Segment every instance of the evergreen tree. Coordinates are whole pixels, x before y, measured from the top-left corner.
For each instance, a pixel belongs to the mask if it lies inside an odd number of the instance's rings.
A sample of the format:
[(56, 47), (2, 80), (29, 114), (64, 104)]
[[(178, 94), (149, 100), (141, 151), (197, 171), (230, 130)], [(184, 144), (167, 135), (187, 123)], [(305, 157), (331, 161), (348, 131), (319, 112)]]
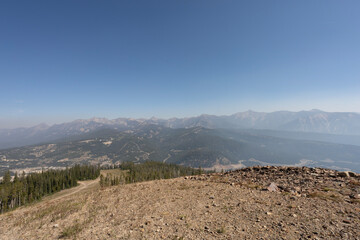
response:
[(0, 213), (4, 212), (42, 198), (44, 196), (64, 189), (72, 187), (77, 185), (77, 180), (95, 179), (99, 176), (100, 172), (99, 166), (93, 166), (87, 165), (83, 166), (77, 165), (72, 168), (68, 168), (64, 170), (51, 170), (45, 171), (44, 169), (39, 173), (32, 173), (27, 175), (23, 172), (20, 178), (15, 174), (13, 181), (11, 179), (10, 171), (5, 172), (3, 180), (0, 184)]

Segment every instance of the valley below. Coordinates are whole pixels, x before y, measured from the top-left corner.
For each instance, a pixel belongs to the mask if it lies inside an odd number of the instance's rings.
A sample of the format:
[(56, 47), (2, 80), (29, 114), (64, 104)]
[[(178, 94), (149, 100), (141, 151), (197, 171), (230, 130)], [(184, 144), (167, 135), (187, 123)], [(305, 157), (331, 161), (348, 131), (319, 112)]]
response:
[(27, 172), (41, 171), (42, 169), (71, 167), (76, 164), (98, 164), (105, 166), (127, 162), (141, 163), (147, 161), (154, 161), (178, 164), (180, 165), (219, 171), (257, 165), (302, 166), (331, 168), (339, 170), (360, 172), (360, 146), (319, 141), (307, 139), (295, 139), (296, 133), (273, 132), (249, 130), (211, 129), (200, 127), (175, 129), (154, 125), (146, 125), (130, 131), (119, 131), (112, 129), (102, 129), (89, 133), (45, 143), (0, 150), (0, 175), (9, 170), (20, 173)]
[(163, 119), (152, 118), (148, 119), (138, 119), (122, 118), (112, 119), (100, 118), (82, 119), (50, 126), (43, 124), (28, 128), (6, 129), (0, 129), (0, 177), (7, 170), (14, 172), (33, 172), (45, 169), (70, 167), (76, 164), (98, 164), (105, 166), (129, 161), (136, 163), (151, 161), (171, 163), (198, 168), (213, 169), (218, 171), (258, 165), (297, 166), (321, 167), (339, 170), (360, 172), (360, 132), (359, 127), (360, 115), (356, 113), (334, 113), (315, 110), (295, 112), (281, 111), (269, 113), (249, 111), (226, 116), (202, 115), (196, 117)]

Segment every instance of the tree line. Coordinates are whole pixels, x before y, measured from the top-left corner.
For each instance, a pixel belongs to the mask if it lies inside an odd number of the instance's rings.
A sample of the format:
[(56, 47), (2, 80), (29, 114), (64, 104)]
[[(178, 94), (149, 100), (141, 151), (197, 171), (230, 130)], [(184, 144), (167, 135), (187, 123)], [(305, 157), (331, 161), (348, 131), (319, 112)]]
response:
[(27, 175), (23, 172), (19, 177), (16, 172), (12, 181), (11, 178), (10, 171), (7, 171), (4, 175), (2, 180), (0, 183), (0, 212), (2, 213), (32, 202), (40, 199), (44, 196), (57, 192), (61, 190), (77, 186), (77, 180), (83, 180), (94, 179), (98, 177), (100, 173), (100, 167), (91, 165), (75, 165), (74, 167), (58, 170), (49, 170), (38, 173), (31, 173)]
[(200, 168), (197, 169), (178, 165), (152, 161), (147, 161), (142, 163), (136, 164), (132, 162), (125, 162), (121, 164), (110, 167), (113, 169), (123, 170), (123, 172), (119, 174), (108, 173), (100, 176), (100, 186), (110, 186), (114, 185), (132, 183), (136, 182), (147, 181), (159, 179), (166, 179), (192, 175), (199, 175), (205, 172)]

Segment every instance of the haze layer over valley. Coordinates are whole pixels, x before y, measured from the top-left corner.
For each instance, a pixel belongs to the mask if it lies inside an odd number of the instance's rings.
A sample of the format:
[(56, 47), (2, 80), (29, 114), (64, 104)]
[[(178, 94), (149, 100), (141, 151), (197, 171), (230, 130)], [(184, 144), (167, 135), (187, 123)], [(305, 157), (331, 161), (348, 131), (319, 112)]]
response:
[(18, 171), (40, 169), (44, 167), (64, 167), (73, 165), (77, 163), (109, 165), (127, 161), (140, 162), (151, 160), (209, 169), (231, 169), (256, 165), (284, 165), (322, 167), (360, 172), (360, 113), (330, 113), (317, 110), (293, 112), (286, 111), (267, 113), (249, 111), (226, 116), (203, 115), (190, 118), (155, 119), (137, 119), (121, 118), (110, 120), (103, 118), (95, 118), (48, 126), (43, 124), (30, 128), (13, 129), (0, 131), (0, 141), (2, 149), (0, 153), (0, 168), (2, 172), (9, 169)]

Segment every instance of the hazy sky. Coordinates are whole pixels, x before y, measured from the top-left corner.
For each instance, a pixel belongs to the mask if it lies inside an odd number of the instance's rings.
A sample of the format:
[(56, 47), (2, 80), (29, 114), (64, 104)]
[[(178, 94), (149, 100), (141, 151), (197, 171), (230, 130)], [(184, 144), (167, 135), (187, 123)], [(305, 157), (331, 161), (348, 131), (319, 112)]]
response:
[(112, 118), (121, 117), (180, 117), (203, 114), (229, 114), (250, 109), (260, 111), (321, 109), (327, 111), (360, 111), (360, 1), (312, 1), (271, 1), (267, 0), (231, 1), (227, 0), (135, 1), (84, 1), (10, 1), (0, 1), (0, 128), (27, 126), (42, 122), (52, 123), (96, 116)]

